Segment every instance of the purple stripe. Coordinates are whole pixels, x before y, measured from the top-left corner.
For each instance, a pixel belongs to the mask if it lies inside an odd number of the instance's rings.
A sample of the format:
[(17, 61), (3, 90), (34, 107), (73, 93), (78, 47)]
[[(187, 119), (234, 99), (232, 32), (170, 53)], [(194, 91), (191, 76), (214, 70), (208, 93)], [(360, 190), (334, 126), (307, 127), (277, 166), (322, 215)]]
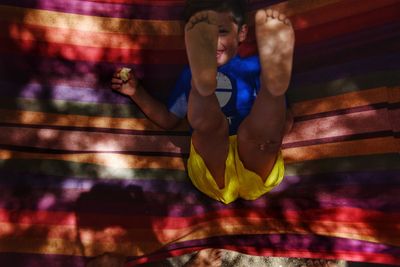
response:
[(18, 98), (40, 99), (63, 100), (67, 101), (88, 102), (96, 103), (119, 104), (131, 105), (132, 101), (128, 98), (114, 92), (110, 89), (101, 89), (87, 88), (73, 87), (65, 85), (60, 85), (50, 86), (44, 83), (42, 84), (37, 83), (33, 84), (32, 83), (24, 84), (18, 84), (6, 82), (0, 82), (0, 87), (3, 93), (3, 97)]
[(98, 16), (116, 18), (141, 19), (150, 20), (178, 20), (182, 18), (183, 5), (176, 4), (165, 6), (158, 6), (155, 4), (128, 4), (108, 3), (104, 3), (92, 1), (74, 0), (62, 1), (64, 0), (21, 0), (17, 1), (7, 0), (1, 0), (0, 4), (15, 6), (26, 8), (30, 8), (61, 12), (77, 14), (93, 16)]
[[(21, 152), (39, 153), (62, 154), (84, 154), (89, 153), (93, 154), (104, 153), (120, 154), (129, 155), (141, 156), (160, 157), (176, 157), (187, 158), (189, 153), (183, 152), (167, 152), (145, 151), (121, 150), (122, 151), (102, 150), (70, 150), (56, 149), (35, 147), (21, 146), (17, 146), (5, 144), (0, 144), (0, 149), (4, 149), (9, 150)], [(184, 134), (180, 135), (181, 134), (171, 135), (172, 136), (185, 136)], [(37, 127), (40, 128), (42, 127)]]
[[(400, 22), (393, 22), (378, 26), (365, 28), (358, 31), (349, 33), (331, 38), (327, 40), (296, 46), (296, 52), (305, 57), (308, 55), (310, 56), (318, 54), (318, 55), (322, 55), (326, 53), (331, 53), (346, 50), (350, 50), (354, 53), (361, 52), (354, 49), (371, 47), (371, 56), (383, 53), (380, 49), (372, 49), (377, 46), (380, 47), (382, 46), (390, 48), (390, 51), (396, 51), (395, 47), (399, 45), (395, 43), (384, 42), (393, 38), (398, 38), (400, 30)], [(304, 29), (304, 31), (309, 31), (309, 29)], [(302, 34), (300, 29), (298, 34)]]
[[(371, 57), (367, 56), (350, 62), (333, 65), (331, 60), (329, 63), (329, 66), (325, 67), (321, 65), (316, 68), (306, 72), (300, 72), (302, 67), (297, 68), (297, 71), (294, 72), (292, 83), (297, 87), (306, 84), (310, 84), (329, 81), (337, 79), (342, 78), (350, 77), (363, 74), (374, 71), (378, 71), (395, 70), (400, 69), (400, 54), (394, 53), (390, 54), (382, 55)], [(339, 57), (341, 55), (336, 55)]]
[[(62, 211), (74, 211), (74, 203), (84, 194), (92, 197), (92, 201), (102, 205), (87, 206), (86, 211), (96, 213), (105, 213), (138, 215), (143, 206), (154, 206), (146, 215), (164, 216), (168, 214), (172, 216), (184, 217), (207, 213), (216, 210), (223, 210), (227, 208), (204, 196), (199, 192), (187, 181), (178, 184), (178, 188), (185, 191), (172, 193), (168, 191), (177, 190), (172, 188), (175, 182), (165, 181), (164, 187), (155, 189), (151, 187), (148, 192), (141, 186), (132, 183), (128, 186), (122, 187), (115, 182), (111, 183), (99, 182), (93, 185), (90, 190), (74, 189), (65, 190), (49, 188), (33, 188), (27, 185), (18, 185), (11, 187), (0, 186), (0, 208), (15, 209), (24, 202), (24, 209), (33, 210)], [(253, 211), (273, 216), (281, 214), (281, 210), (296, 212), (302, 212), (315, 209), (321, 210), (346, 207), (385, 212), (393, 212), (399, 214), (400, 204), (398, 200), (400, 189), (390, 189), (394, 186), (400, 186), (396, 184), (375, 185), (371, 188), (363, 188), (361, 184), (346, 186), (321, 186), (294, 188), (281, 194), (269, 193), (261, 203), (245, 203), (238, 201), (228, 207), (243, 210)], [(117, 188), (120, 196), (140, 192), (140, 197), (121, 199), (111, 195)], [(41, 206), (47, 195), (58, 196), (57, 199), (52, 199), (51, 205)], [(95, 189), (102, 187), (104, 195), (97, 195)], [(19, 191), (23, 191), (25, 195), (14, 196)], [(25, 203), (26, 198), (32, 199), (31, 203)], [(129, 212), (125, 209), (126, 205), (130, 207)], [(376, 216), (370, 220), (381, 217)], [(171, 207), (172, 212), (166, 207)], [(294, 192), (295, 188), (299, 192)]]
[[(112, 128), (90, 127), (61, 126), (43, 125), (22, 124), (16, 123), (4, 123), (0, 122), (0, 127), (15, 127), (33, 129), (48, 129), (68, 131), (81, 131), (97, 133), (127, 134), (128, 135), (139, 135), (150, 136), (148, 135), (157, 136), (185, 136), (189, 137), (190, 135), (189, 131), (161, 131), (139, 130), (118, 129)], [(82, 153), (87, 153), (84, 151), (56, 150), (27, 147), (26, 149), (30, 150), (31, 152), (33, 148), (36, 152), (47, 153), (65, 153), (69, 154)], [(20, 146), (16, 147), (16, 146), (0, 144), (0, 148), (8, 149), (13, 150), (24, 151), (25, 148)], [(90, 153), (103, 153), (100, 151), (93, 151)], [(127, 153), (126, 151), (121, 153)], [(113, 153), (112, 151), (108, 153)]]
[[(103, 192), (129, 192), (133, 190), (141, 193), (140, 201), (129, 202), (130, 210), (129, 214), (140, 214), (144, 205), (151, 205), (152, 209), (145, 214), (157, 216), (190, 216), (228, 208), (272, 214), (279, 214), (282, 210), (301, 211), (308, 209), (326, 209), (338, 207), (350, 207), (387, 212), (398, 212), (400, 208), (398, 196), (400, 192), (399, 182), (400, 173), (395, 171), (325, 174), (310, 176), (288, 176), (277, 189), (261, 198), (252, 202), (239, 200), (227, 206), (219, 203), (207, 197), (195, 189), (189, 180), (177, 181), (166, 180), (162, 178), (137, 180), (139, 179), (125, 180), (109, 179), (91, 180), (67, 177), (11, 172), (7, 172), (3, 169), (0, 176), (0, 207), (11, 209), (20, 202), (24, 202), (24, 209), (41, 210), (58, 210), (73, 211), (74, 204), (78, 197), (83, 193), (94, 195), (93, 200), (99, 202), (110, 202), (108, 194), (98, 195), (90, 192), (98, 188), (103, 188)], [(90, 207), (90, 212), (109, 213), (128, 213), (124, 209), (126, 205), (122, 205), (119, 209), (115, 207), (111, 209), (106, 205), (94, 205)], [(57, 197), (51, 206), (39, 206), (45, 195), (53, 195)], [(32, 199), (28, 204), (25, 199)]]
[(131, 186), (136, 186), (141, 187), (144, 192), (175, 194), (181, 193), (193, 188), (193, 186), (189, 180), (175, 181), (177, 180), (155, 179), (132, 179), (128, 180), (122, 179), (111, 179), (91, 180), (74, 177), (67, 177), (46, 175), (31, 173), (32, 174), (24, 173), (14, 173), (1, 170), (0, 188), (10, 188), (24, 184), (24, 185), (28, 186), (33, 190), (40, 190), (40, 188), (46, 188), (50, 190), (74, 190), (77, 192), (85, 192), (90, 190), (94, 186), (100, 184), (112, 186), (117, 186), (123, 188), (127, 188)]
[[(132, 105), (132, 101), (127, 97), (115, 92), (116, 91), (111, 90), (111, 79), (108, 85), (102, 86), (98, 86), (94, 83), (90, 84), (94, 87), (89, 87), (85, 88), (66, 85), (50, 85), (44, 81), (42, 84), (36, 83), (19, 84), (8, 82), (0, 82), (0, 87), (3, 97), (16, 98), (41, 99), (42, 100), (57, 100), (105, 104), (117, 104)], [(161, 91), (168, 91), (172, 87), (167, 85), (166, 88), (161, 88)], [(150, 86), (146, 86), (149, 88), (158, 89)], [(73, 80), (68, 82), (73, 84)]]
[[(399, 206), (400, 203), (389, 203), (390, 199), (395, 198), (400, 192), (400, 188), (391, 188), (400, 185), (398, 181), (390, 181), (398, 178), (400, 174), (399, 172), (390, 177), (385, 173), (378, 173), (386, 182), (374, 182), (368, 183), (365, 178), (361, 181), (344, 184), (324, 181), (323, 183), (315, 181), (313, 185), (308, 184), (293, 185), (288, 182), (282, 184), (269, 194), (270, 198), (275, 198), (279, 195), (283, 199), (295, 198), (304, 199), (310, 201), (311, 196), (320, 196), (320, 200), (328, 202), (333, 196), (338, 203), (351, 206), (359, 200), (365, 201), (372, 197), (371, 203), (363, 206), (375, 210), (384, 206), (388, 203), (392, 206)], [(174, 180), (158, 179), (151, 180), (147, 179), (133, 179), (129, 182), (113, 179), (102, 179), (96, 182), (91, 180), (64, 178), (51, 178), (51, 176), (43, 175), (38, 179), (34, 178), (39, 174), (26, 175), (28, 174), (21, 174), (16, 177), (13, 175), (5, 176), (0, 183), (1, 190), (5, 192), (15, 187), (21, 186), (23, 181), (26, 183), (25, 187), (31, 189), (33, 193), (41, 192), (44, 188), (50, 192), (63, 190), (77, 194), (88, 191), (95, 186), (99, 185), (112, 187), (127, 188), (132, 186), (136, 187), (140, 187), (143, 192), (160, 195), (178, 195), (185, 191), (188, 194), (195, 194), (193, 186), (189, 179), (178, 181)], [(373, 187), (373, 191), (388, 192), (384, 195), (374, 195), (371, 189)], [(379, 206), (377, 201), (372, 200), (378, 197), (380, 202)], [(380, 177), (376, 175), (374, 177), (376, 181)], [(353, 190), (357, 190), (356, 194)], [(15, 181), (12, 181), (12, 176)], [(23, 178), (24, 176), (29, 178)], [(292, 177), (286, 179), (294, 178)]]
[[(69, 82), (79, 82), (79, 85), (75, 87), (104, 88), (109, 88), (112, 75), (116, 69), (127, 65), (119, 63), (99, 62), (96, 63), (84, 61), (70, 61), (54, 58), (47, 58), (33, 55), (11, 54), (0, 54), (0, 60), (7, 68), (0, 68), (0, 76), (2, 81), (23, 81), (25, 84), (32, 80), (41, 81), (47, 85), (55, 86), (56, 85), (64, 85)], [(142, 65), (128, 65), (128, 67), (135, 69), (135, 74), (141, 79), (163, 80), (176, 79), (183, 68), (182, 64), (144, 64)], [(49, 83), (56, 79), (61, 79), (64, 78), (64, 84), (60, 84), (56, 82)]]
[[(345, 34), (337, 35), (322, 42), (306, 43), (301, 46), (301, 51), (310, 52), (323, 53), (327, 48), (331, 49), (338, 50), (345, 48), (348, 49), (352, 49), (356, 47), (373, 45), (378, 44), (384, 45), (383, 41), (391, 38), (395, 38), (399, 37), (400, 29), (400, 22), (397, 18), (392, 21), (388, 21), (384, 24), (379, 24), (359, 29), (357, 31), (344, 33)], [(317, 25), (306, 28), (300, 29), (296, 32), (301, 35), (303, 32), (315, 32), (316, 28), (321, 28), (322, 25)], [(398, 46), (398, 44), (385, 44), (389, 46), (393, 45)]]
[(342, 142), (358, 140), (369, 139), (383, 137), (387, 137), (394, 136), (394, 135), (393, 131), (381, 131), (377, 132), (371, 132), (339, 136), (331, 137), (316, 139), (286, 143), (282, 144), (282, 148), (285, 149), (298, 147), (302, 147), (315, 145), (331, 143), (335, 143)]
[[(111, 91), (111, 80), (113, 72), (118, 68), (124, 66), (120, 64), (98, 63), (81, 62), (77, 61), (71, 62), (55, 59), (47, 59), (33, 56), (25, 57), (21, 55), (16, 56), (4, 55), (0, 55), (0, 62), (4, 61), (4, 65), (8, 68), (0, 68), (0, 87), (4, 96), (15, 97), (24, 96), (28, 98), (43, 99), (53, 99), (73, 101), (80, 101), (98, 103), (105, 103), (126, 104), (132, 101)], [(176, 80), (183, 67), (182, 65), (154, 65), (128, 66), (135, 69), (135, 74), (143, 81), (143, 85), (158, 98), (163, 101), (167, 99), (169, 92), (173, 87)]]
[[(89, 180), (76, 177), (56, 176), (41, 174), (7, 171), (3, 167), (0, 171), (0, 185), (6, 187), (22, 184), (30, 185), (34, 188), (75, 189), (88, 190), (96, 184), (101, 183), (126, 187), (133, 185), (142, 187), (145, 192), (154, 192), (178, 194), (184, 192), (185, 189), (192, 188), (189, 180), (177, 181), (159, 178), (149, 179), (133, 179), (129, 180), (119, 179), (113, 179)], [(321, 188), (330, 187), (334, 188), (347, 187), (355, 187), (361, 185), (373, 188), (386, 186), (400, 184), (400, 170), (395, 171), (378, 171), (336, 172), (311, 175), (296, 175), (286, 176), (278, 187), (272, 191), (281, 195), (289, 195), (293, 196), (297, 194), (297, 190), (305, 190), (308, 188)]]
[[(332, 194), (328, 196), (328, 192), (322, 192), (312, 197), (322, 197), (317, 200), (310, 197), (300, 196), (299, 198), (277, 197), (273, 194), (260, 198), (266, 202), (261, 205), (259, 199), (256, 203), (246, 204), (244, 200), (237, 200), (228, 206), (220, 203), (196, 191), (194, 187), (187, 189), (185, 195), (165, 193), (154, 194), (142, 191), (140, 187), (134, 188), (133, 186), (128, 189), (121, 188), (117, 196), (111, 191), (105, 190), (106, 196), (100, 196), (93, 191), (83, 192), (55, 190), (47, 190), (33, 191), (27, 186), (20, 186), (7, 190), (1, 189), (0, 208), (10, 210), (20, 210), (22, 206), (24, 210), (31, 210), (75, 212), (76, 202), (84, 196), (90, 199), (84, 206), (84, 212), (103, 214), (122, 214), (129, 216), (189, 217), (232, 208), (242, 213), (253, 212), (285, 220), (282, 210), (301, 213), (310, 210), (317, 210), (329, 214), (331, 209), (347, 207), (382, 212), (382, 215), (377, 215), (370, 219), (376, 221), (387, 221), (391, 219), (385, 217), (391, 213), (398, 213), (400, 206), (398, 200), (399, 193), (382, 197), (375, 195), (369, 198), (356, 199), (357, 196), (348, 196), (354, 198), (337, 198)], [(361, 186), (354, 187), (353, 191), (360, 190)], [(385, 192), (385, 188), (376, 188), (381, 189), (380, 193)], [(134, 197), (123, 198), (132, 194)], [(18, 198), (13, 194), (21, 194)]]
[[(295, 46), (295, 58), (294, 63), (296, 67), (299, 63), (303, 61), (310, 63), (315, 63), (312, 65), (320, 65), (318, 62), (322, 60), (330, 60), (330, 62), (344, 62), (356, 58), (372, 57), (373, 56), (382, 55), (382, 53), (392, 53), (398, 51), (399, 43), (398, 43), (400, 28), (400, 22), (395, 22), (354, 32), (313, 43)], [(301, 36), (301, 30), (297, 33)]]
[(15, 253), (8, 252), (6, 253), (0, 253), (0, 258), (1, 266), (8, 267), (6, 266), (19, 267), (41, 267), (45, 266), (52, 267), (62, 267), (66, 266), (77, 267), (82, 267), (86, 266), (86, 258), (78, 256), (54, 255), (42, 253), (44, 254)]
[(334, 255), (336, 251), (337, 253), (349, 252), (356, 252), (366, 254), (384, 254), (389, 255), (396, 259), (400, 260), (400, 248), (393, 246), (359, 240), (331, 237), (326, 237), (314, 235), (276, 234), (272, 234), (270, 235), (252, 235), (230, 236), (221, 236), (176, 243), (167, 246), (158, 252), (160, 252), (191, 247), (202, 247), (237, 246), (237, 248), (249, 246), (259, 248), (271, 249), (276, 252), (281, 252), (288, 251), (292, 252), (299, 251), (305, 251), (327, 253)]

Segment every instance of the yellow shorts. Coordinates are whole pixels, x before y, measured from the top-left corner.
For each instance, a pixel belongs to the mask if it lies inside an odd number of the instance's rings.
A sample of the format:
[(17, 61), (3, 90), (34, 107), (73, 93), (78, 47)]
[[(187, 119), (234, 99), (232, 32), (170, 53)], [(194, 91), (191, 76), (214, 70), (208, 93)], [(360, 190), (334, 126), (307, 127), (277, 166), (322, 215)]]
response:
[(234, 201), (239, 197), (248, 200), (254, 200), (276, 187), (283, 179), (284, 175), (284, 164), (281, 152), (279, 154), (275, 164), (271, 172), (264, 183), (259, 175), (245, 168), (238, 155), (237, 142), (237, 135), (229, 136), (229, 152), (226, 160), (225, 177), (225, 187), (220, 189), (206, 166), (202, 158), (195, 150), (195, 149), (192, 143), (190, 153), (187, 165), (188, 165), (188, 172), (193, 184), (202, 192), (212, 198), (227, 204)]

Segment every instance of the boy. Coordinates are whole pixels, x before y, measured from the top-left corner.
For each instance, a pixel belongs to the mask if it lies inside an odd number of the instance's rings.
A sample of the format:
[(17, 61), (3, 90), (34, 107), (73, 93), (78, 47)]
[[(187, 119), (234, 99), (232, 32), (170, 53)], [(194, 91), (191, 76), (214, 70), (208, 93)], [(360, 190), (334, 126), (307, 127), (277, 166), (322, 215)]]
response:
[(230, 203), (239, 197), (250, 200), (256, 199), (278, 185), (283, 178), (284, 167), (280, 150), (286, 118), (285, 93), (289, 84), (291, 73), (294, 42), (294, 32), (290, 22), (284, 15), (274, 10), (258, 10), (255, 16), (255, 28), (259, 57), (242, 58), (237, 55), (239, 44), (246, 39), (248, 27), (245, 23), (246, 0), (193, 0), (186, 3), (185, 43), (190, 66), (184, 70), (172, 92), (168, 107), (155, 100), (139, 85), (135, 77), (131, 74), (127, 83), (121, 80), (120, 73), (116, 72), (112, 81), (112, 88), (130, 97), (154, 123), (165, 129), (173, 129), (186, 115), (192, 130), (190, 158), (188, 160), (188, 171), (193, 184), (201, 191), (209, 196), (226, 204)]

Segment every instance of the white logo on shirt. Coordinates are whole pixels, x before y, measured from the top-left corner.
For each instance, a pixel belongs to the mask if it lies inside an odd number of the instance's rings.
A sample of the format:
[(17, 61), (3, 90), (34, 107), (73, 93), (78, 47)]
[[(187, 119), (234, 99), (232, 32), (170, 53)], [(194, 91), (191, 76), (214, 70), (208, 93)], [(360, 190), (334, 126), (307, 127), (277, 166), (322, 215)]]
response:
[(232, 96), (232, 84), (229, 78), (225, 75), (219, 72), (217, 74), (217, 88), (215, 93), (218, 100), (221, 108), (225, 106), (228, 103)]

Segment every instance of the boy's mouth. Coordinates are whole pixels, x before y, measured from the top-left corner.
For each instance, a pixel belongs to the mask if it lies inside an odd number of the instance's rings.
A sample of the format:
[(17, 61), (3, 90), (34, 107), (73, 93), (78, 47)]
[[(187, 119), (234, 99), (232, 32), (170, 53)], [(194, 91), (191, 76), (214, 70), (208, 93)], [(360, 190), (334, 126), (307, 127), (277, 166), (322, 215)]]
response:
[(224, 50), (217, 50), (216, 55), (217, 59), (218, 57), (219, 59), (224, 52)]

